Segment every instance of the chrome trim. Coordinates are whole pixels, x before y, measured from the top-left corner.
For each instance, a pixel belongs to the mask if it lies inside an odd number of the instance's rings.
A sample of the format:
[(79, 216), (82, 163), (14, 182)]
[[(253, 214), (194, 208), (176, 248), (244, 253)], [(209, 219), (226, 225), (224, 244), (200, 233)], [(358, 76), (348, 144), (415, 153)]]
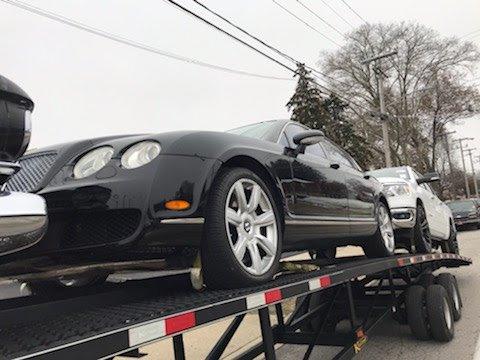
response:
[(0, 192), (0, 255), (12, 253), (29, 247), (39, 242), (46, 232), (48, 223), (47, 210), (45, 200), (41, 197), (35, 194), (23, 193)]
[(20, 168), (20, 166), (18, 162), (10, 162), (0, 161), (0, 175), (6, 175), (8, 176), (12, 175), (17, 172)]
[(204, 222), (204, 218), (175, 218), (171, 219), (165, 219), (161, 220), (161, 223), (164, 224), (203, 224)]
[(12, 192), (4, 191), (6, 192), (0, 192), (0, 217), (23, 216), (30, 216), (41, 215), (45, 216), (47, 213), (45, 200), (40, 196), (28, 193)]
[(351, 225), (358, 225), (373, 224), (371, 225), (377, 224), (375, 220), (362, 221), (350, 220), (324, 220), (320, 219), (314, 220), (288, 219), (284, 221), (288, 225), (336, 225), (340, 226)]
[(325, 216), (311, 215), (297, 215), (289, 213), (288, 212), (288, 216), (293, 219), (304, 220), (330, 221), (339, 222), (337, 221), (352, 222), (376, 222), (376, 219), (372, 217), (370, 218), (347, 217), (345, 217)]

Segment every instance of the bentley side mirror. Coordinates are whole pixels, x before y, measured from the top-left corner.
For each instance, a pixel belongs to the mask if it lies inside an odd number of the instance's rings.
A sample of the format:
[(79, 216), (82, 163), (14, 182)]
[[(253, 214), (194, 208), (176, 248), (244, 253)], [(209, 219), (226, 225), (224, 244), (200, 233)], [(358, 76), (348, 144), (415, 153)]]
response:
[(418, 179), (417, 178), (417, 183), (419, 184), (435, 182), (440, 180), (440, 177), (438, 173), (434, 172), (432, 173), (428, 173), (426, 174), (422, 177)]
[(320, 142), (324, 136), (323, 132), (319, 130), (307, 130), (297, 134), (293, 138), (293, 142), (298, 146), (295, 150), (295, 154), (303, 153), (306, 147), (316, 144)]

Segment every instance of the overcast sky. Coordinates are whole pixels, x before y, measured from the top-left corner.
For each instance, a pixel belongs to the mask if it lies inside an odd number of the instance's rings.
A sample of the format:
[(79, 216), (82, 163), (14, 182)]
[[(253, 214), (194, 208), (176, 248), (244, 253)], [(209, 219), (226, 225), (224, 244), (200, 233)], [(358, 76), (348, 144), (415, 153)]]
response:
[[(262, 79), (215, 71), (177, 61), (112, 42), (29, 13), (0, 1), (0, 29), (2, 36), (0, 51), (0, 73), (21, 85), (35, 101), (32, 148), (71, 140), (111, 134), (154, 132), (181, 129), (200, 129), (223, 130), (262, 120), (288, 117), (285, 106), (296, 84), (290, 80)], [(235, 69), (281, 77), (291, 76), (287, 71), (234, 42), (163, 1), (155, 0), (47, 0), (37, 1), (29, 0), (30, 4), (58, 13), (81, 22), (166, 51)], [(311, 64), (315, 64), (322, 50), (333, 50), (335, 46), (287, 14), (270, 0), (203, 0), (206, 4), (286, 52)], [(461, 36), (480, 28), (480, 3), (476, 0), (414, 0), (391, 1), (369, 0), (347, 0), (368, 22), (417, 21), (447, 36)], [(337, 42), (341, 43), (341, 37), (305, 11), (293, 0), (278, 0)], [(350, 28), (319, 0), (303, 0), (307, 4), (343, 32)], [(476, 136), (476, 141), (471, 144), (480, 150), (480, 117), (466, 120), (455, 128), (461, 135)], [(358, 26), (362, 22), (339, 0), (325, 0), (350, 22)], [(212, 19), (190, 0), (177, 0), (183, 4)], [(480, 33), (468, 38), (480, 45)]]

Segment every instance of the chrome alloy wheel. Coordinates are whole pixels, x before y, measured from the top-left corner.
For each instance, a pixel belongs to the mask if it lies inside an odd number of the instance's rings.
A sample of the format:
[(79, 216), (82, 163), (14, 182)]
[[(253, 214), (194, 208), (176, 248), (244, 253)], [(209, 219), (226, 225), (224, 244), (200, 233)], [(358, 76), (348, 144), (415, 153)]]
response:
[(387, 209), (383, 206), (380, 206), (378, 210), (378, 217), (380, 232), (385, 246), (388, 251), (393, 253), (395, 249), (395, 243), (393, 227), (391, 219)]
[(229, 190), (225, 207), (225, 218), (226, 230), (229, 242), (238, 263), (250, 274), (259, 276), (268, 272), (274, 263), (278, 247), (278, 232), (275, 212), (271, 203), (267, 195), (260, 186), (252, 179), (243, 178), (236, 181)]

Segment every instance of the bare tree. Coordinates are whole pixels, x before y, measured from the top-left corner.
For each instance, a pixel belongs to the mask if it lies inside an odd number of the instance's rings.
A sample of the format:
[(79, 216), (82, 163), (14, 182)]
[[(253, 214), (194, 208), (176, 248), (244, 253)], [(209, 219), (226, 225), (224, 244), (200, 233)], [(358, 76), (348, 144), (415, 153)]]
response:
[[(362, 60), (379, 53), (397, 50), (399, 55), (383, 60), (381, 70), (387, 77), (385, 84), (385, 94), (386, 106), (389, 117), (389, 130), (391, 142), (392, 159), (395, 165), (406, 164), (412, 165), (422, 171), (435, 169), (438, 143), (447, 125), (479, 108), (480, 94), (475, 88), (468, 86), (464, 80), (467, 74), (473, 72), (480, 59), (480, 52), (472, 42), (463, 42), (456, 38), (443, 38), (438, 33), (419, 24), (402, 22), (393, 24), (365, 24), (347, 36), (347, 44), (336, 51), (323, 54), (320, 64), (325, 72), (332, 77), (329, 86), (355, 102), (351, 107), (350, 117), (357, 118), (355, 122), (374, 149), (381, 149), (380, 144), (382, 140), (379, 119), (370, 117), (367, 110), (377, 111), (379, 104), (377, 85), (377, 75), (371, 68), (361, 64)], [(375, 159), (375, 166), (383, 166), (382, 156)]]

